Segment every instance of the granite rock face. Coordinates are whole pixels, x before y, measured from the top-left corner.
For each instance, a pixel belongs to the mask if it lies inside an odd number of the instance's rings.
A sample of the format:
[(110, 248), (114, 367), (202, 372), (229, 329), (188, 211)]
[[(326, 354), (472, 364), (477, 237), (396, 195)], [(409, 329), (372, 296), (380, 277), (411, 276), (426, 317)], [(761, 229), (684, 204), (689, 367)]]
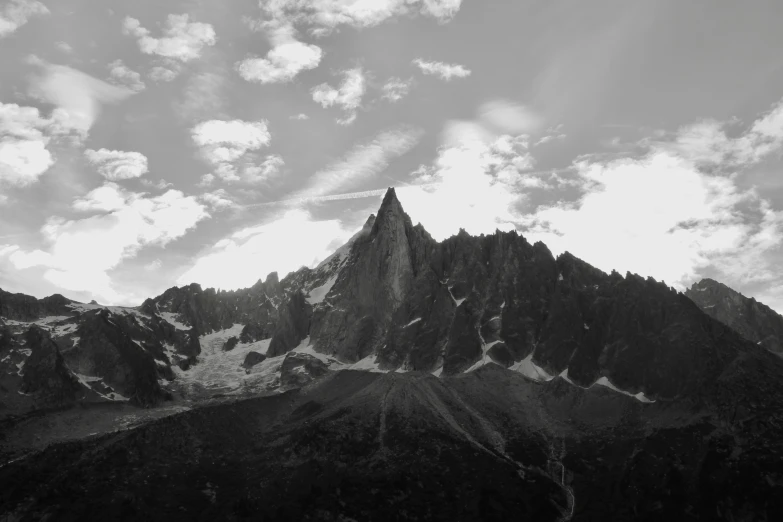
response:
[(762, 346), (776, 355), (783, 357), (783, 317), (767, 306), (751, 298), (746, 297), (725, 285), (714, 280), (708, 278), (695, 283), (684, 293), (704, 312), (740, 333), (745, 338)]
[(162, 361), (169, 361), (163, 348), (152, 331), (142, 328), (134, 316), (117, 316), (104, 309), (85, 314), (77, 329), (78, 343), (64, 352), (64, 357), (70, 369), (79, 374), (99, 376), (111, 388), (134, 404), (145, 407), (155, 406), (168, 396), (160, 387), (157, 359)]
[(694, 392), (705, 380), (714, 379), (742, 339), (731, 335), (726, 327), (704, 315), (691, 301), (664, 284), (634, 275), (606, 274), (568, 253), (556, 257), (541, 243), (531, 244), (515, 232), (473, 237), (463, 231), (439, 244), (419, 225), (414, 227), (390, 188), (369, 233), (356, 240), (341, 271), (323, 301), (315, 305), (309, 339), (315, 350), (349, 364), (376, 353), (382, 369), (398, 369), (456, 374), (490, 361), (509, 368), (528, 359), (551, 377), (562, 373), (579, 385), (590, 386), (603, 377), (623, 389), (655, 398), (669, 398)]
[(273, 357), (285, 354), (299, 345), (302, 340), (306, 338), (309, 332), (312, 313), (312, 308), (301, 291), (297, 291), (290, 296), (284, 306), (279, 316), (279, 321), (276, 327), (267, 352), (267, 357)]
[(202, 335), (229, 328), (234, 324), (253, 325), (257, 332), (271, 331), (277, 321), (277, 309), (284, 297), (277, 273), (273, 272), (267, 276), (265, 282), (260, 280), (250, 288), (233, 291), (217, 291), (211, 288), (204, 290), (196, 283), (183, 287), (173, 287), (157, 297), (146, 300), (141, 307), (141, 311), (150, 314), (171, 313), (184, 324), (194, 328), (198, 335)]
[(35, 395), (38, 402), (47, 405), (58, 405), (73, 402), (81, 390), (78, 380), (71, 373), (67, 368), (57, 345), (46, 331), (36, 326), (29, 328), (25, 335), (25, 347), (31, 350), (31, 354), (27, 359), (22, 370), (22, 392)]
[(59, 294), (55, 294), (51, 296), (41, 299), (19, 293), (13, 294), (0, 289), (0, 316), (13, 320), (26, 321), (30, 321), (47, 316), (59, 316), (70, 315), (71, 311), (66, 305), (73, 302)]

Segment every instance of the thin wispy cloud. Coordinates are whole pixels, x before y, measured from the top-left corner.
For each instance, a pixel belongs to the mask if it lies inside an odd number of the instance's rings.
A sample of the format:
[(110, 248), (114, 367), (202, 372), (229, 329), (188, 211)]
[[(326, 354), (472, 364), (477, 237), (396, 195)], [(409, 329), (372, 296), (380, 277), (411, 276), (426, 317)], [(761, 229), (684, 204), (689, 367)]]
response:
[(316, 197), (351, 188), (376, 176), (390, 165), (392, 160), (406, 153), (417, 144), (421, 136), (421, 130), (412, 128), (406, 128), (382, 132), (371, 141), (357, 146), (345, 156), (344, 160), (335, 163), (317, 172), (308, 180), (303, 189), (291, 195), (290, 199), (296, 199)]

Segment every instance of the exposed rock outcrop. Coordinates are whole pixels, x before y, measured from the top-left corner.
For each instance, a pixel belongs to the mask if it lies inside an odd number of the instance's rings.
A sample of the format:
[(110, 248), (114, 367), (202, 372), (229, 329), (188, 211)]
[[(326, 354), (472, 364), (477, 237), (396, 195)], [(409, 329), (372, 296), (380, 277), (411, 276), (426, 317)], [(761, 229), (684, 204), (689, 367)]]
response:
[(22, 392), (35, 395), (37, 402), (47, 405), (58, 405), (74, 401), (80, 390), (79, 382), (67, 369), (56, 343), (51, 338), (49, 334), (39, 327), (35, 326), (29, 328), (25, 335), (25, 348), (32, 350), (22, 369)]
[(328, 372), (328, 366), (319, 359), (308, 354), (293, 352), (287, 354), (283, 362), (281, 369), (280, 381), (282, 386), (287, 387), (300, 387), (325, 374)]
[(783, 316), (753, 298), (749, 298), (721, 283), (708, 278), (693, 284), (691, 288), (684, 293), (707, 314), (737, 331), (745, 338), (758, 344), (775, 354), (783, 357)]
[(15, 294), (4, 291), (0, 288), (0, 316), (13, 320), (26, 321), (32, 321), (41, 317), (50, 316), (64, 316), (71, 315), (72, 311), (68, 306), (72, 301), (59, 294), (55, 294), (51, 296), (40, 299), (27, 295), (18, 293)]
[(244, 368), (249, 369), (258, 364), (262, 362), (266, 359), (266, 356), (260, 353), (253, 351), (247, 352), (247, 354), (242, 365)]
[(308, 336), (312, 314), (312, 307), (306, 300), (302, 291), (297, 291), (291, 295), (281, 311), (278, 323), (268, 348), (267, 357), (273, 357), (285, 354), (300, 344), (300, 342)]

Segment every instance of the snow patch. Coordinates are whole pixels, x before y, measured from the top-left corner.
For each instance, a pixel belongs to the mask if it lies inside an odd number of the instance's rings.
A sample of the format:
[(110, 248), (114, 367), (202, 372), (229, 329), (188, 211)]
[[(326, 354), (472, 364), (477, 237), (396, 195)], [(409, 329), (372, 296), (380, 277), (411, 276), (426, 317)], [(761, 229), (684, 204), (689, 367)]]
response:
[(532, 361), (533, 354), (532, 352), (524, 359), (508, 368), (511, 370), (521, 373), (527, 377), (537, 381), (551, 381), (555, 376), (550, 375), (542, 368), (538, 366)]
[(322, 285), (318, 287), (314, 288), (309, 291), (309, 295), (306, 299), (307, 302), (312, 305), (317, 304), (322, 302), (333, 286), (337, 279), (337, 275), (335, 274)]
[(414, 319), (404, 326), (403, 328), (406, 328), (422, 320), (422, 318), (420, 317)]
[(353, 364), (347, 366), (343, 369), (367, 371), (379, 373), (387, 373), (380, 369), (376, 354), (372, 354)]
[(167, 322), (172, 325), (179, 330), (189, 330), (192, 328), (177, 320), (177, 314), (169, 312), (159, 312), (159, 315)]
[(635, 394), (622, 390), (615, 386), (609, 381), (607, 377), (603, 376), (597, 380), (595, 384), (607, 387), (615, 391), (635, 398), (641, 402), (648, 403), (652, 403), (656, 401), (647, 398), (643, 392), (639, 392)]

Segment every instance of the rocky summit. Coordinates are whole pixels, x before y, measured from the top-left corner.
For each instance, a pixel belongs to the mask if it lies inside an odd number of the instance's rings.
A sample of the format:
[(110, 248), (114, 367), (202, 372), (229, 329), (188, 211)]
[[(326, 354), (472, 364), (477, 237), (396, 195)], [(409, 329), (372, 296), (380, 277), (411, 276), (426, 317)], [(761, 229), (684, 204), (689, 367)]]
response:
[(686, 290), (685, 294), (697, 304), (705, 313), (727, 325), (741, 334), (747, 339), (760, 345), (783, 358), (783, 317), (767, 306), (757, 301), (753, 298), (749, 298), (719, 282), (711, 279), (703, 279)]
[(514, 231), (472, 237), (464, 231), (440, 243), (411, 221), (391, 188), (378, 211), (351, 240), (315, 268), (303, 268), (280, 279), (275, 272), (246, 290), (218, 291), (194, 285), (172, 288), (134, 309), (78, 303), (57, 295), (42, 300), (0, 291), (0, 515), (10, 520), (532, 520), (536, 521), (655, 520), (778, 520), (783, 509), (783, 362), (780, 353), (781, 316), (710, 279), (683, 293), (637, 274), (604, 273), (567, 252), (555, 257), (543, 243), (531, 243)]

